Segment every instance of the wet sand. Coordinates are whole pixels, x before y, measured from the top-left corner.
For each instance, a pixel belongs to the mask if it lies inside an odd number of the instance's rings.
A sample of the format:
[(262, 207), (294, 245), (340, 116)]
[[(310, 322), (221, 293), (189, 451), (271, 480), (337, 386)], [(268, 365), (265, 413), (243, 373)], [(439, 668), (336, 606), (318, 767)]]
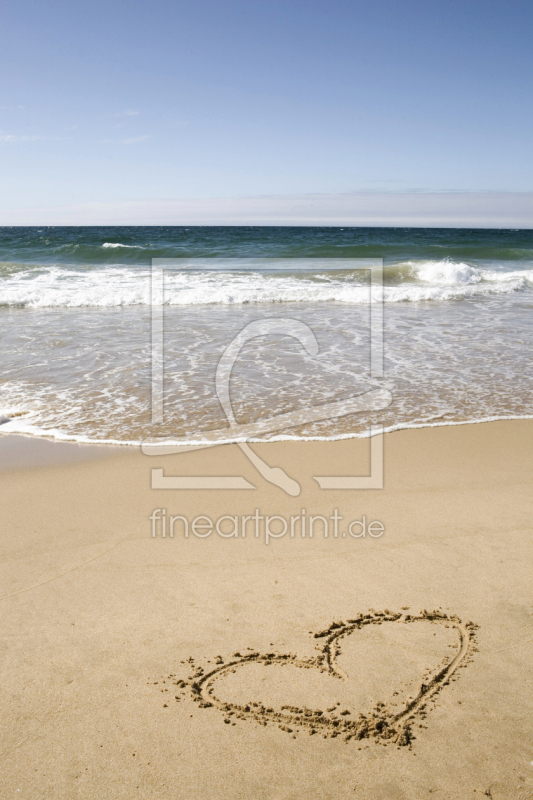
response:
[(0, 439), (0, 470), (46, 466), (105, 458), (130, 451), (128, 447), (104, 446), (56, 441), (50, 439), (14, 434), (1, 434)]
[[(32, 461), (10, 461), (5, 442), (1, 481), (2, 719), (2, 796), (37, 798), (294, 798), (398, 799), (533, 798), (533, 579), (532, 510), (533, 421), (508, 421), (465, 426), (401, 431), (385, 435), (385, 489), (321, 491), (313, 475), (364, 475), (369, 469), (369, 441), (253, 444), (254, 452), (301, 483), (302, 493), (294, 498), (263, 479), (236, 445), (150, 459), (134, 449), (79, 460), (63, 452), (47, 462), (42, 443), (33, 445)], [(205, 491), (151, 489), (151, 468), (163, 468), (165, 475), (241, 476), (257, 489)]]

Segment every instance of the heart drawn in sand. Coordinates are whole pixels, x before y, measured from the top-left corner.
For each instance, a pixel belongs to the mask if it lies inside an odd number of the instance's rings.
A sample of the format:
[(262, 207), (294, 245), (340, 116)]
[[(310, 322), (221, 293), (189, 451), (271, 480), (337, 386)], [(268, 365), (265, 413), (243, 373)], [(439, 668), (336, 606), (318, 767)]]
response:
[[(471, 622), (463, 624), (456, 615), (449, 615), (439, 610), (416, 614), (371, 611), (344, 622), (334, 622), (326, 629), (313, 635), (319, 640), (317, 656), (305, 659), (286, 653), (237, 653), (227, 662), (217, 655), (215, 668), (196, 666), (191, 658), (186, 662), (194, 669), (187, 681), (169, 676), (184, 694), (189, 694), (200, 708), (215, 708), (223, 713), (228, 724), (237, 719), (252, 721), (264, 725), (271, 723), (294, 735), (299, 732), (354, 740), (371, 739), (408, 746), (412, 738), (411, 728), (414, 722), (425, 717), (428, 703), (449, 681), (458, 668), (468, 662), (477, 626)], [(360, 663), (365, 654), (365, 647), (373, 653), (373, 667), (378, 679), (378, 691), (385, 691), (386, 697), (376, 702), (373, 681), (362, 674)], [(412, 651), (418, 647), (420, 651), (416, 674), (410, 674), (408, 682), (403, 681), (406, 663), (411, 667), (416, 659)], [(265, 691), (269, 699), (268, 704), (258, 698)], [(302, 702), (302, 691), (309, 702)]]

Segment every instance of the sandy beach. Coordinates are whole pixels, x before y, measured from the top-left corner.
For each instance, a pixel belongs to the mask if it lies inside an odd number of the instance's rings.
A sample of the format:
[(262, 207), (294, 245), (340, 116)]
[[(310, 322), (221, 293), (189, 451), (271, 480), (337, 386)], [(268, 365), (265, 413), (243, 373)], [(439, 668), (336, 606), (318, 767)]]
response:
[[(270, 466), (280, 466), (303, 486), (297, 498), (264, 481), (235, 444), (152, 459), (135, 450), (82, 460), (59, 458), (42, 465), (10, 467), (5, 449), (2, 477), (2, 772), (2, 797), (39, 798), (345, 798), (396, 800), (533, 797), (533, 700), (531, 670), (533, 643), (531, 485), (533, 422), (521, 420), (394, 432), (385, 436), (385, 483), (384, 490), (322, 491), (312, 475), (366, 473), (369, 462), (369, 440), (269, 443), (252, 447)], [(241, 475), (257, 490), (186, 491), (150, 489), (150, 472), (155, 466), (168, 475)], [(320, 520), (313, 523), (314, 536), (301, 536), (301, 513), (330, 519), (327, 538)], [(280, 517), (267, 523), (273, 535), (266, 541), (264, 520), (254, 524), (253, 514)], [(167, 516), (166, 537), (162, 537), (161, 517)], [(178, 516), (170, 537), (169, 517)]]
[(0, 99), (0, 716), (0, 800), (533, 800), (533, 373), (531, 365), (533, 279), (532, 55), (533, 3), (396, 2), (206, 3), (37, 3), (10, 3), (2, 16), (3, 61), (10, 66)]

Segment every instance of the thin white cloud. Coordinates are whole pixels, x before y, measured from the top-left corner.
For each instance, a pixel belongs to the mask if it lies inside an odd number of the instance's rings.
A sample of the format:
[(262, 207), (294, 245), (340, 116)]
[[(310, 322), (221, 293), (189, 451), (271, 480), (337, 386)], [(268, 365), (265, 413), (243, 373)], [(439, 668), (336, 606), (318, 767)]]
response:
[(116, 203), (101, 202), (59, 207), (12, 209), (0, 210), (0, 225), (239, 225), (364, 226), (486, 228), (533, 228), (533, 192), (441, 192), (414, 193), (398, 192), (361, 192), (350, 194), (320, 194), (191, 199), (128, 201)]
[(136, 137), (126, 138), (120, 139), (120, 143), (127, 144), (132, 144), (144, 141), (150, 138), (150, 136), (148, 135), (141, 135)]
[(43, 137), (32, 135), (33, 136), (27, 135), (0, 134), (0, 142), (13, 142), (32, 141), (36, 141), (42, 139)]
[(132, 117), (139, 116), (141, 111), (130, 109), (117, 113), (112, 116), (116, 117)]

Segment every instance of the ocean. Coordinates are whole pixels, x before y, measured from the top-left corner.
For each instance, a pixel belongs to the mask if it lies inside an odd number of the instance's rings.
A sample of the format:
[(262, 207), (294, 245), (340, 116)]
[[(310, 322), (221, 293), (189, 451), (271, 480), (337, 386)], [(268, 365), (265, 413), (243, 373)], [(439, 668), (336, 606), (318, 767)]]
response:
[[(330, 439), (367, 435), (371, 425), (389, 430), (418, 426), (458, 424), (532, 416), (533, 384), (531, 362), (533, 298), (533, 230), (269, 227), (22, 227), (0, 228), (0, 328), (3, 367), (0, 383), (0, 433), (18, 433), (81, 442), (136, 444), (148, 439), (196, 442), (228, 427), (228, 414), (217, 393), (216, 370), (222, 354), (248, 324), (267, 320), (267, 332), (247, 340), (236, 355), (228, 384), (232, 412), (238, 425), (246, 425), (251, 438)], [(164, 387), (162, 420), (152, 414), (152, 346), (151, 259), (182, 259), (165, 271), (164, 309)], [(383, 259), (384, 370), (377, 376), (370, 365), (370, 310), (377, 301), (370, 288), (368, 272), (353, 266), (352, 258)], [(391, 398), (387, 406), (349, 412), (352, 399), (377, 389)], [(311, 332), (318, 346), (311, 352), (283, 329), (288, 323)], [(317, 419), (312, 410), (331, 403), (331, 415)], [(259, 425), (280, 415), (288, 415), (282, 427)]]

